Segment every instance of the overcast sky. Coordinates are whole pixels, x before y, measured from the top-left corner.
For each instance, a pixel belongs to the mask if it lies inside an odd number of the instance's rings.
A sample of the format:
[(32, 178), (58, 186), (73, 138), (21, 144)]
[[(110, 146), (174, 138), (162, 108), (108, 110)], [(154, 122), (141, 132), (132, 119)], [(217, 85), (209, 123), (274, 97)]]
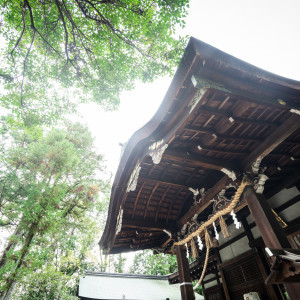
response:
[[(261, 68), (292, 79), (300, 80), (300, 0), (191, 0), (186, 29), (181, 33), (194, 37)], [(86, 122), (96, 139), (96, 146), (99, 152), (105, 155), (109, 169), (114, 175), (119, 162), (121, 148), (119, 144), (127, 141), (133, 133), (149, 121), (160, 105), (172, 78), (161, 78), (150, 84), (137, 84), (134, 90), (122, 93), (120, 106), (117, 112), (104, 112), (96, 105), (81, 105), (80, 110), (83, 116), (81, 122)]]

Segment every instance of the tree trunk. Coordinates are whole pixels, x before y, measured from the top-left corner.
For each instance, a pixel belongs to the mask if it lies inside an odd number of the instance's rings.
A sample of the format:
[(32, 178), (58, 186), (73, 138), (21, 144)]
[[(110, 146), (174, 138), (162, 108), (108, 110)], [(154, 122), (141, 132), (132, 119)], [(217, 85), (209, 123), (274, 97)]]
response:
[[(6, 258), (7, 258), (7, 254), (9, 250), (15, 247), (17, 243), (12, 241), (9, 241), (9, 242), (3, 251), (0, 261), (0, 269), (4, 266)], [(18, 225), (13, 234), (14, 235), (18, 235), (20, 234), (20, 230), (19, 225)]]
[(8, 280), (6, 289), (0, 299), (1, 300), (10, 300), (13, 290), (15, 283), (16, 277), (25, 257), (27, 254), (31, 243), (36, 233), (40, 218), (39, 219), (36, 223), (32, 223), (30, 227), (23, 246), (21, 250), (21, 254), (16, 264), (15, 268), (10, 277)]

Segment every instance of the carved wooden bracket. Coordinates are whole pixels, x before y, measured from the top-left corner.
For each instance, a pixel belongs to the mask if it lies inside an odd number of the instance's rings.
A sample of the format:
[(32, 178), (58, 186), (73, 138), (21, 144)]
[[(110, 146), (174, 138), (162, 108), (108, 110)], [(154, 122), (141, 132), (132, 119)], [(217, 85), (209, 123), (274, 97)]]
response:
[(300, 249), (272, 249), (266, 248), (267, 253), (272, 256), (273, 260), (271, 268), (271, 272), (264, 283), (268, 284), (277, 284), (291, 282), (299, 282), (300, 274)]

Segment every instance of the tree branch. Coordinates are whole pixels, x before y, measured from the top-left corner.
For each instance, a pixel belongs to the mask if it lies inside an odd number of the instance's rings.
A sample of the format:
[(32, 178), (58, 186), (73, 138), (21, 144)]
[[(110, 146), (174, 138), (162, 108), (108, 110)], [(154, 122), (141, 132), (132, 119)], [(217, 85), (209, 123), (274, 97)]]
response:
[(61, 4), (57, 1), (59, 0), (55, 0), (55, 2), (59, 12), (63, 25), (65, 33), (65, 45), (64, 45), (66, 57), (67, 57), (67, 61), (71, 61), (70, 60), (68, 53), (68, 35), (69, 37), (68, 31), (66, 25), (65, 19), (62, 12), (60, 5)]
[(25, 15), (26, 10), (25, 7), (25, 0), (22, 7), (22, 16), (23, 26), (22, 31), (14, 47), (10, 53), (10, 54), (12, 57), (15, 50), (18, 46), (20, 42), (21, 41), (25, 31), (26, 26)]
[(1, 74), (0, 72), (0, 77), (8, 81), (12, 81), (15, 79), (11, 76), (6, 74)]
[(23, 107), (24, 106), (23, 101), (24, 83), (25, 79), (26, 69), (27, 65), (26, 67), (27, 60), (31, 51), (32, 47), (35, 37), (35, 34), (36, 32), (37, 31), (33, 30), (33, 34), (30, 45), (27, 52), (23, 65), (22, 81), (21, 88), (21, 107)]
[(147, 54), (140, 48), (136, 45), (129, 39), (125, 36), (124, 35), (122, 31), (116, 28), (103, 16), (99, 10), (91, 1), (87, 0), (84, 1), (89, 4), (94, 10), (101, 19), (101, 20), (92, 17), (86, 14), (86, 13), (82, 7), (80, 7), (79, 1), (75, 0), (79, 7), (86, 17), (93, 20), (101, 23), (105, 25), (111, 32), (128, 45), (133, 48), (137, 50), (140, 54), (153, 60), (156, 60), (152, 56)]
[(26, 54), (23, 64), (22, 82), (21, 87), (21, 107), (24, 107), (23, 100), (24, 84), (26, 72), (26, 67), (27, 67), (26, 63), (32, 48), (35, 37), (36, 31), (36, 29), (34, 25), (34, 21), (33, 16), (32, 9), (28, 1), (29, 0), (25, 0), (24, 3), (28, 8), (30, 13), (31, 27), (33, 31), (32, 39), (31, 40), (30, 45)]

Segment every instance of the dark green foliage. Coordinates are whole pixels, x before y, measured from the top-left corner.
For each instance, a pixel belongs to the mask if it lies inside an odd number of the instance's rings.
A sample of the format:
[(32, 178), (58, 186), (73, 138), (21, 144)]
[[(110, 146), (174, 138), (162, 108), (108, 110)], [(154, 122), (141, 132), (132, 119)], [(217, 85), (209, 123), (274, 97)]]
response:
[(70, 276), (84, 268), (87, 253), (94, 245), (95, 235), (99, 233), (99, 226), (97, 218), (103, 207), (99, 202), (98, 198), (99, 190), (104, 196), (108, 191), (108, 185), (97, 178), (96, 173), (102, 170), (102, 157), (93, 150), (93, 140), (87, 128), (77, 123), (75, 124), (67, 123), (64, 129), (52, 129), (37, 140), (20, 129), (9, 132), (8, 127), (6, 142), (1, 157), (0, 178), (0, 224), (8, 230), (14, 230), (14, 233), (10, 235), (0, 261), (0, 292), (3, 296), (8, 297), (16, 283), (21, 282), (28, 276), (32, 276), (37, 269), (42, 274), (47, 271), (47, 264), (54, 265), (59, 277), (60, 273)]
[(130, 273), (136, 274), (153, 275), (166, 275), (177, 271), (177, 261), (175, 255), (166, 255), (160, 254), (154, 255), (152, 251), (148, 250), (144, 250), (146, 251), (139, 252), (135, 255), (134, 259), (133, 264), (130, 269)]
[(184, 26), (183, 20), (187, 13), (187, 0), (160, 1), (144, 0), (111, 0), (107, 1), (85, 0), (10, 0), (0, 0), (1, 23), (0, 32), (6, 43), (1, 52), (0, 78), (6, 91), (1, 98), (3, 105), (17, 112), (25, 124), (33, 126), (42, 122), (50, 123), (64, 113), (73, 111), (77, 102), (95, 101), (107, 109), (114, 109), (118, 105), (120, 92), (132, 88), (136, 80), (148, 82), (161, 75), (169, 73), (178, 62), (186, 43), (185, 39), (172, 37), (176, 26)]
[(119, 255), (115, 255), (114, 268), (114, 272), (117, 273), (124, 273), (124, 265), (126, 261), (126, 258), (122, 257), (122, 256), (120, 253)]
[[(139, 252), (134, 256), (134, 260), (132, 265), (130, 269), (130, 273), (136, 274), (151, 275), (167, 275), (178, 271), (177, 259), (175, 255), (161, 254), (156, 254), (155, 256), (151, 250), (145, 250), (140, 252)], [(197, 293), (202, 294), (202, 286), (200, 285), (196, 290)], [(198, 282), (196, 281), (194, 285)]]
[(24, 278), (21, 285), (23, 289), (16, 289), (14, 294), (13, 299), (18, 300), (39, 300), (43, 299), (60, 300), (77, 300), (76, 294), (73, 295), (72, 286), (76, 285), (72, 277), (67, 276), (58, 271), (54, 267), (49, 267), (41, 272), (36, 272), (35, 274), (31, 274)]

